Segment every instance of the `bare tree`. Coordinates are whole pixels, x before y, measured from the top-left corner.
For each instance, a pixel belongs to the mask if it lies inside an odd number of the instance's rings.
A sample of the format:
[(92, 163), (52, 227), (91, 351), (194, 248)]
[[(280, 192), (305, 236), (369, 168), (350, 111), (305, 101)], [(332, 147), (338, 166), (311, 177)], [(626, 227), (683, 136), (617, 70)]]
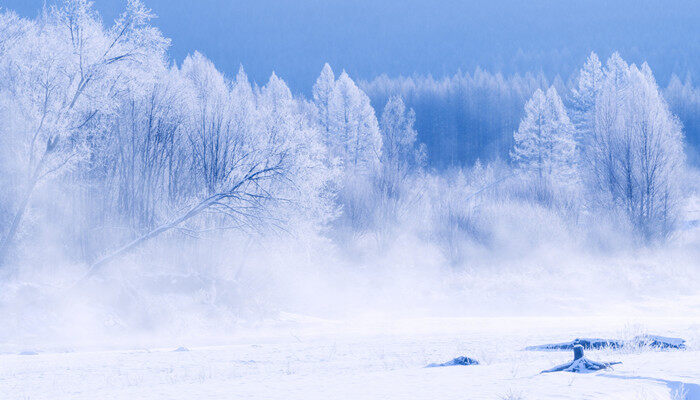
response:
[(90, 2), (83, 0), (65, 0), (62, 6), (45, 11), (40, 19), (22, 34), (11, 48), (7, 57), (2, 58), (0, 69), (5, 75), (2, 80), (2, 89), (24, 118), (17, 121), (16, 130), (11, 133), (20, 145), (23, 154), (19, 158), (24, 176), (24, 188), (16, 205), (11, 222), (0, 243), (0, 265), (5, 261), (37, 184), (47, 178), (68, 170), (78, 159), (87, 155), (86, 132), (100, 130), (100, 115), (109, 114), (114, 104), (114, 97), (139, 75), (149, 60), (161, 58), (168, 43), (157, 30), (147, 24), (152, 15), (138, 0), (129, 0), (127, 9), (109, 30), (104, 29)]
[(683, 135), (677, 118), (673, 116), (661, 95), (648, 65), (644, 64), (641, 69), (634, 65), (628, 67), (618, 55), (614, 54), (607, 64), (603, 86), (596, 100), (593, 139), (584, 149), (586, 177), (593, 192), (593, 198), (603, 207), (621, 210), (642, 237), (646, 240), (668, 237), (673, 231), (679, 212), (680, 186), (684, 170)]
[[(264, 190), (265, 182), (280, 176), (286, 156), (281, 154), (276, 159), (263, 162), (255, 162), (248, 167), (247, 171), (235, 180), (231, 181), (230, 186), (223, 191), (215, 193), (195, 203), (170, 221), (127, 243), (108, 255), (99, 259), (90, 266), (87, 275), (89, 276), (99, 271), (104, 266), (113, 260), (137, 248), (144, 243), (170, 230), (178, 227), (189, 220), (206, 212), (211, 211), (225, 215), (235, 220), (250, 223), (251, 219), (261, 216), (255, 211), (260, 210), (265, 202), (274, 199), (272, 194)], [(243, 159), (248, 158), (250, 154), (244, 154), (239, 158)]]
[[(209, 61), (199, 54), (187, 58), (175, 78), (180, 82), (176, 91), (181, 98), (176, 102), (185, 116), (177, 128), (159, 120), (173, 116), (167, 112), (157, 119), (166, 132), (154, 132), (182, 137), (171, 145), (182, 150), (173, 150), (183, 164), (177, 171), (184, 183), (178, 190), (178, 199), (169, 204), (184, 204), (167, 218), (148, 216), (155, 221), (160, 221), (135, 238), (92, 264), (89, 274), (97, 272), (101, 267), (163, 233), (176, 229), (194, 235), (214, 229), (255, 228), (270, 223), (277, 224), (296, 212), (295, 208), (312, 211), (315, 215), (304, 212), (308, 219), (323, 220), (326, 212), (323, 189), (328, 177), (322, 157), (326, 152), (323, 146), (320, 127), (312, 122), (313, 107), (294, 98), (285, 83), (274, 74), (266, 85), (254, 92), (244, 72), (240, 71), (234, 82), (228, 82)], [(123, 157), (115, 160), (118, 169), (126, 169), (129, 181), (135, 177), (148, 176), (171, 161), (162, 154), (164, 149), (156, 146), (155, 154), (137, 150), (150, 145), (152, 106), (147, 104), (144, 111), (148, 123), (139, 127), (139, 134), (125, 137), (139, 137), (137, 147), (128, 147), (141, 160), (133, 171), (132, 161)], [(136, 190), (127, 190), (126, 196), (144, 195)], [(292, 206), (276, 211), (281, 204)], [(132, 123), (140, 118), (128, 117)], [(152, 189), (138, 185), (147, 191)], [(153, 157), (162, 157), (151, 162)]]

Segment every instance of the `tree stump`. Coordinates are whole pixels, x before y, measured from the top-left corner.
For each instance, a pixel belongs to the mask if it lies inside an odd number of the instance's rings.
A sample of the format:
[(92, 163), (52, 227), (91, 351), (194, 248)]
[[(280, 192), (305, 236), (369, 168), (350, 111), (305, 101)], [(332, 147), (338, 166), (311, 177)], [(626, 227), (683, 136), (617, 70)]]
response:
[(591, 372), (610, 368), (611, 365), (619, 364), (622, 362), (595, 362), (584, 357), (584, 348), (580, 343), (573, 346), (574, 360), (568, 363), (560, 365), (550, 369), (542, 371), (541, 373), (557, 372), (562, 371), (581, 373)]
[(579, 359), (582, 358), (583, 358), (584, 351), (583, 350), (583, 346), (579, 344), (578, 344), (573, 347), (574, 355), (574, 361)]

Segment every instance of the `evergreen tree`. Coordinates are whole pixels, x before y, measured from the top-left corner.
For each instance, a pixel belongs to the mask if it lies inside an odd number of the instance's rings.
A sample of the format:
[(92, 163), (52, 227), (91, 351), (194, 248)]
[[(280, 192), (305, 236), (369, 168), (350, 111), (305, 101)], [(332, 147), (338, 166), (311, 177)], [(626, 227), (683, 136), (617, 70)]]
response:
[(369, 99), (363, 91), (359, 89), (347, 73), (343, 72), (337, 80), (329, 102), (329, 144), (333, 157), (339, 159), (346, 173), (364, 175), (368, 175), (377, 171), (382, 149), (382, 140), (377, 119)]
[(692, 161), (696, 165), (700, 164), (699, 154), (700, 146), (700, 88), (694, 86), (689, 75), (683, 82), (674, 74), (663, 94), (669, 105), (673, 114), (678, 116), (683, 123), (683, 127), (687, 142), (695, 151), (687, 152), (691, 155), (695, 157)]
[(596, 53), (592, 52), (579, 72), (575, 86), (572, 90), (571, 97), (571, 118), (576, 130), (576, 138), (579, 142), (583, 141), (592, 134), (592, 129), (593, 123), (592, 119), (596, 98), (601, 88), (603, 77), (602, 65)]
[(401, 98), (397, 96), (393, 96), (389, 100), (384, 108), (380, 122), (380, 128), (383, 136), (382, 163), (385, 167), (400, 174), (405, 174), (410, 169), (423, 166), (426, 158), (425, 147), (421, 144), (417, 144), (417, 133), (413, 126), (415, 121), (415, 113), (412, 109), (406, 110), (405, 104)]
[(314, 102), (318, 110), (319, 118), (321, 126), (327, 131), (330, 129), (330, 121), (329, 104), (332, 97), (335, 85), (335, 77), (331, 68), (327, 62), (323, 68), (320, 75), (313, 87), (312, 92)]
[(574, 177), (574, 152), (573, 127), (567, 115), (562, 102), (555, 89), (551, 87), (546, 94), (540, 90), (536, 90), (531, 99), (526, 103), (524, 116), (518, 129), (514, 134), (515, 146), (511, 153), (511, 157), (521, 171), (534, 175), (539, 179), (565, 186), (571, 184)]

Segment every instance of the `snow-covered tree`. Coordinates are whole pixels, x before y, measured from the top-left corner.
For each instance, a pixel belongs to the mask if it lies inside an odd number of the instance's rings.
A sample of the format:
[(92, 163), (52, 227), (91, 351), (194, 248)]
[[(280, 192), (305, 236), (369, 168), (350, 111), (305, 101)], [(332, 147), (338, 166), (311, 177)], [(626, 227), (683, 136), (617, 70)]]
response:
[(335, 198), (337, 204), (342, 210), (346, 222), (355, 229), (365, 226), (369, 218), (368, 200), (373, 192), (372, 179), (380, 175), (382, 155), (382, 137), (376, 115), (368, 97), (343, 70), (336, 81), (330, 66), (326, 64), (313, 88), (313, 96), (318, 124), (322, 132), (326, 155), (324, 159), (325, 170), (332, 179), (329, 183), (330, 191), (337, 194)]
[(257, 133), (263, 147), (278, 153), (287, 154), (283, 180), (279, 180), (270, 190), (277, 193), (278, 198), (284, 199), (276, 210), (279, 220), (292, 220), (296, 226), (324, 224), (334, 212), (331, 205), (332, 195), (329, 184), (335, 177), (335, 173), (326, 161), (327, 151), (323, 140), (324, 132), (317, 122), (316, 107), (302, 99), (294, 98), (284, 81), (273, 73), (267, 84), (261, 88), (257, 100), (260, 125)]
[(31, 22), (21, 18), (13, 11), (4, 9), (0, 9), (0, 57), (3, 56), (5, 52), (9, 50), (31, 25)]
[(189, 124), (187, 130), (192, 148), (193, 166), (198, 172), (196, 176), (197, 181), (202, 183), (208, 194), (213, 194), (229, 183), (227, 181), (236, 166), (234, 152), (240, 148), (245, 132), (232, 130), (229, 89), (228, 83), (223, 76), (209, 60), (198, 52), (184, 60), (180, 71), (188, 83), (190, 103), (193, 107), (190, 114)]
[[(390, 78), (383, 74), (369, 82), (362, 82), (361, 87), (368, 95), (380, 116), (383, 106), (394, 96), (400, 96), (408, 107), (416, 111), (415, 129), (419, 132), (419, 141), (426, 145), (430, 165), (439, 169), (471, 164), (478, 158), (486, 162), (500, 157), (507, 158), (513, 145), (512, 134), (517, 128), (526, 102), (538, 88), (546, 90), (550, 85), (543, 74), (534, 75), (529, 73), (506, 76), (477, 68), (473, 73), (459, 73), (439, 79), (428, 76), (418, 76)], [(554, 78), (556, 85), (559, 80)]]
[(265, 86), (253, 89), (244, 72), (240, 70), (234, 82), (230, 82), (202, 55), (196, 54), (185, 59), (178, 75), (184, 84), (179, 92), (184, 102), (183, 109), (186, 117), (181, 130), (186, 139), (179, 144), (184, 148), (182, 173), (188, 186), (181, 187), (179, 212), (172, 212), (147, 231), (115, 252), (94, 264), (96, 269), (118, 256), (167, 231), (184, 227), (194, 234), (208, 230), (259, 228), (270, 223), (289, 231), (302, 226), (317, 228), (334, 214), (328, 182), (333, 177), (325, 162), (326, 150), (323, 141), (323, 132), (317, 121), (316, 107), (303, 100), (295, 98), (283, 80), (273, 73)]
[[(182, 94), (187, 92), (188, 88), (177, 69), (163, 69), (155, 84), (143, 93), (131, 92), (123, 96), (121, 105), (112, 125), (103, 136), (103, 146), (93, 145), (93, 159), (86, 177), (92, 184), (93, 193), (88, 198), (97, 203), (92, 206), (103, 210), (98, 220), (92, 223), (108, 225), (123, 224), (138, 232), (150, 229), (168, 215), (170, 209), (180, 207), (190, 187), (188, 170), (191, 154), (185, 128), (189, 117), (186, 99)], [(102, 229), (93, 229), (90, 238), (98, 236)]]
[(682, 122), (685, 136), (687, 143), (691, 148), (697, 151), (688, 151), (689, 155), (696, 157), (692, 160), (696, 165), (700, 154), (697, 150), (700, 148), (700, 87), (694, 85), (693, 81), (689, 75), (682, 81), (674, 74), (670, 80), (668, 85), (663, 94), (671, 109), (674, 115), (677, 115)]
[(148, 68), (162, 60), (168, 42), (159, 31), (148, 24), (153, 15), (137, 0), (130, 0), (125, 11), (110, 29), (105, 29), (89, 0), (66, 0), (59, 6), (46, 10), (39, 18), (2, 45), (4, 53), (0, 60), (0, 92), (6, 106), (2, 119), (7, 122), (3, 128), (15, 151), (18, 174), (22, 177), (20, 194), (14, 203), (13, 217), (0, 242), (0, 263), (5, 256), (16, 235), (35, 189), (40, 182), (58, 176), (88, 157), (91, 149), (89, 138), (99, 134), (118, 103), (117, 98), (124, 90), (135, 90), (144, 83), (138, 80), (149, 73)]
[(369, 99), (363, 91), (359, 89), (347, 73), (343, 72), (335, 83), (333, 92), (329, 102), (329, 121), (328, 142), (332, 157), (339, 159), (345, 172), (352, 175), (368, 175), (374, 173), (378, 168), (382, 150), (382, 139), (377, 119)]
[(579, 142), (589, 139), (592, 134), (593, 126), (593, 113), (597, 96), (600, 91), (603, 79), (603, 74), (602, 65), (596, 53), (592, 52), (579, 72), (575, 85), (571, 93), (571, 118), (576, 130), (576, 139)]
[(604, 81), (595, 105), (594, 139), (586, 151), (586, 177), (598, 201), (605, 207), (616, 207), (622, 210), (639, 233), (647, 240), (666, 236), (672, 232), (679, 212), (680, 186), (684, 170), (685, 158), (683, 150), (683, 136), (680, 124), (661, 95), (650, 68), (645, 62), (640, 69), (634, 65), (628, 66), (616, 52), (607, 62)]
[(546, 94), (540, 90), (536, 90), (531, 99), (526, 103), (524, 116), (518, 129), (514, 134), (515, 145), (511, 153), (512, 159), (520, 170), (557, 185), (566, 186), (572, 183), (574, 178), (575, 146), (573, 138), (573, 128), (562, 102), (555, 89), (551, 87)]
[(330, 128), (330, 103), (335, 87), (335, 76), (330, 66), (326, 63), (323, 68), (320, 75), (314, 85), (312, 90), (313, 100), (318, 110), (320, 124), (327, 133)]
[(395, 176), (399, 179), (404, 177), (410, 170), (424, 166), (427, 157), (424, 145), (417, 143), (417, 133), (413, 126), (415, 121), (415, 113), (412, 109), (407, 110), (401, 97), (395, 96), (390, 98), (383, 111), (380, 121), (380, 129), (383, 137), (382, 158), (381, 162), (385, 173)]

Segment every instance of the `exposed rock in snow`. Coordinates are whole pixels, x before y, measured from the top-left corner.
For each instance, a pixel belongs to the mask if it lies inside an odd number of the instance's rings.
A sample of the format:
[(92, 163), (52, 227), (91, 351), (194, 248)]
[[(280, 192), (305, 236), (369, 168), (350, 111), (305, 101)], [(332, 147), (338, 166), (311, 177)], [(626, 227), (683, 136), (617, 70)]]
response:
[(468, 357), (461, 356), (463, 357), (458, 357), (451, 360), (447, 362), (438, 364), (432, 363), (426, 366), (426, 368), (437, 367), (455, 366), (460, 365), (477, 365), (480, 363), (476, 360)]
[(637, 345), (646, 346), (665, 349), (671, 348), (672, 349), (685, 349), (685, 340), (681, 338), (673, 338), (654, 335), (643, 335), (635, 337), (635, 344)]

